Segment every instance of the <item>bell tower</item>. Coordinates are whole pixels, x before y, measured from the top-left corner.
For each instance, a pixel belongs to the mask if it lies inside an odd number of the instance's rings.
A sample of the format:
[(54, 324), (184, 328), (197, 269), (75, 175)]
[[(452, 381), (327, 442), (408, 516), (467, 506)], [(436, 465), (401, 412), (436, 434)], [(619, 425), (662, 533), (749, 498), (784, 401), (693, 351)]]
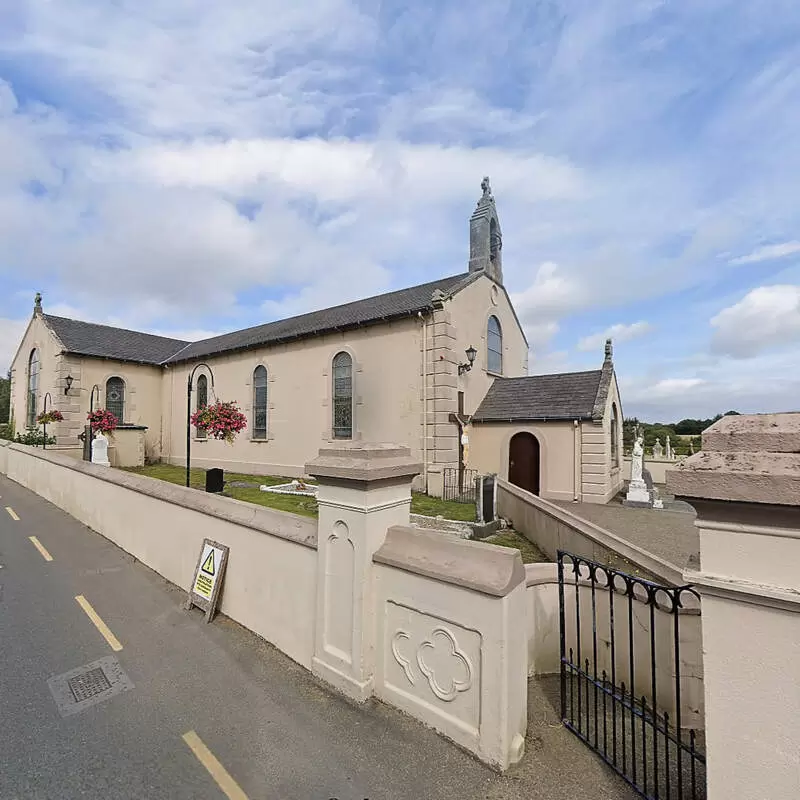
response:
[(484, 177), (481, 183), (482, 195), (470, 220), (470, 249), (469, 272), (483, 271), (488, 276), (498, 283), (502, 285), (503, 281), (502, 272), (502, 235), (488, 176)]

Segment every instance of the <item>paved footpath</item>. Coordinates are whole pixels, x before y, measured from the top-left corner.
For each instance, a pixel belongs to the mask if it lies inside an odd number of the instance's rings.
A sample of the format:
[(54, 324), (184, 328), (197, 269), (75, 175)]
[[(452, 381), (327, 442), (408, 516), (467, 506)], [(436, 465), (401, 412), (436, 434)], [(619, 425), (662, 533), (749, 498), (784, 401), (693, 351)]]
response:
[[(546, 735), (558, 737), (558, 755), (571, 763), (558, 765), (558, 781), (548, 782), (536, 725), (532, 725), (531, 759), (506, 776), (499, 776), (418, 723), (374, 701), (358, 708), (316, 682), (306, 671), (243, 628), (221, 616), (207, 626), (199, 610), (188, 612), (181, 607), (186, 595), (115, 546), (32, 493), (0, 475), (0, 799), (5, 800), (206, 800), (345, 800), (523, 798), (626, 798), (630, 796), (578, 741), (549, 721)], [(84, 678), (81, 668), (92, 665), (95, 671)]]

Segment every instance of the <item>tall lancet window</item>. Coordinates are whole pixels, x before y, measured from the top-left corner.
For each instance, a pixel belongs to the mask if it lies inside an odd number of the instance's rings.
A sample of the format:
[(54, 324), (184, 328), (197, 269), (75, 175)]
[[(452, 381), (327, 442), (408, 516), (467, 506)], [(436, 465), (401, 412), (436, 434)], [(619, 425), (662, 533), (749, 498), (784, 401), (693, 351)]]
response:
[(35, 427), (38, 410), (38, 396), (40, 367), (39, 354), (37, 349), (33, 349), (30, 353), (28, 367), (28, 383), (26, 417), (26, 426), (29, 428)]
[[(200, 375), (197, 380), (196, 408), (197, 412), (208, 405), (208, 378), (204, 375)], [(198, 428), (196, 430), (196, 439), (207, 439), (207, 430)]]
[(353, 428), (353, 391), (352, 368), (352, 358), (347, 352), (340, 352), (334, 358), (332, 364), (332, 417), (333, 439), (351, 439)]
[(487, 371), (499, 375), (503, 375), (503, 359), (502, 352), (503, 348), (502, 335), (502, 331), (499, 320), (493, 315), (489, 317), (487, 325)]
[(260, 365), (254, 370), (253, 377), (253, 390), (254, 394), (253, 403), (253, 439), (267, 439), (267, 411), (268, 373), (264, 366)]

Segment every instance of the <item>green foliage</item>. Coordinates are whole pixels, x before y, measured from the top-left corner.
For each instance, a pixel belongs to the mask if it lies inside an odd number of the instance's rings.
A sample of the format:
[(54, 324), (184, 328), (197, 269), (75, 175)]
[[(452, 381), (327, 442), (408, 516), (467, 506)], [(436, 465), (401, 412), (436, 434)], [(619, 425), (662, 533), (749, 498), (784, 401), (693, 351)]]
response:
[(626, 453), (630, 452), (633, 446), (636, 428), (640, 429), (644, 439), (644, 447), (647, 452), (651, 452), (657, 438), (664, 448), (666, 444), (666, 436), (670, 437), (672, 448), (677, 455), (689, 455), (692, 451), (697, 452), (701, 449), (701, 432), (724, 416), (739, 415), (737, 411), (729, 411), (724, 414), (717, 414), (714, 418), (704, 419), (685, 419), (675, 423), (645, 423), (634, 417), (625, 419), (623, 426), (623, 448)]
[(0, 439), (12, 441), (14, 438), (14, 429), (12, 423), (6, 423), (4, 424), (0, 424)]
[[(10, 374), (6, 378), (0, 378), (0, 425), (10, 422)], [(1, 437), (5, 439), (9, 437)]]
[[(45, 437), (42, 431), (34, 428), (28, 428), (24, 434), (17, 434), (14, 441), (21, 444), (33, 446), (42, 446), (45, 442)], [(48, 435), (46, 442), (48, 445), (52, 445), (56, 444), (56, 437)]]

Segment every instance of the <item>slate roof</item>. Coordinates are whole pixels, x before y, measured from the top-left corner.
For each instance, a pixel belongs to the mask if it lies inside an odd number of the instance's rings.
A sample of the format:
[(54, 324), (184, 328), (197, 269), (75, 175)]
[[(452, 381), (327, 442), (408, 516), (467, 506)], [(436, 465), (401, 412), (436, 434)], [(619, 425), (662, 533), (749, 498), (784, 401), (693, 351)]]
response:
[(155, 365), (161, 365), (167, 358), (185, 347), (189, 343), (180, 340), (98, 324), (84, 322), (51, 315), (42, 315), (45, 321), (64, 346), (66, 351), (73, 354)]
[(463, 273), (457, 275), (341, 305), (265, 324), (192, 343), (165, 359), (165, 363), (172, 364), (228, 352), (275, 344), (330, 332), (350, 329), (409, 316), (432, 308), (432, 293), (438, 289), (448, 296), (478, 277), (481, 273)]
[(602, 382), (603, 370), (495, 379), (473, 417), (472, 422), (498, 422), (569, 419), (592, 419)]

